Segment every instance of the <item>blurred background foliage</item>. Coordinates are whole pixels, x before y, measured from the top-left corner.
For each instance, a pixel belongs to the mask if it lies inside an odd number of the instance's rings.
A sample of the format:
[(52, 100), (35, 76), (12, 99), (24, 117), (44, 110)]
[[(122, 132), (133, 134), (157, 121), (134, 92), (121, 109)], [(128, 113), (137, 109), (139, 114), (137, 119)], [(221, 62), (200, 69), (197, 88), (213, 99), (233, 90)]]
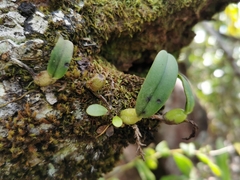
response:
[(240, 54), (240, 3), (238, 4), (231, 4), (222, 12), (215, 15), (211, 21), (199, 23), (194, 28), (196, 35), (192, 43), (187, 47), (183, 49), (179, 59), (187, 65), (187, 74), (195, 89), (196, 94), (200, 101), (207, 111), (210, 122), (209, 132), (214, 137), (222, 137), (230, 142), (239, 141), (240, 133), (239, 129), (240, 127)]
[[(178, 169), (180, 170), (180, 174), (172, 174), (159, 178), (162, 180), (186, 179), (207, 180), (238, 180), (240, 176), (240, 93), (240, 3), (228, 5), (224, 11), (216, 15), (209, 21), (205, 21), (197, 24), (193, 29), (196, 34), (195, 38), (190, 45), (182, 49), (178, 60), (186, 65), (187, 75), (198, 98), (202, 106), (206, 109), (209, 122), (207, 137), (204, 141), (199, 144), (198, 141), (187, 144), (180, 144), (180, 148), (169, 150), (168, 156), (172, 156)], [(137, 159), (122, 167), (131, 166), (135, 166), (139, 172), (140, 179), (149, 180), (155, 179), (148, 169), (152, 169), (157, 168), (157, 162), (155, 158), (163, 158), (168, 148), (166, 142), (161, 142), (155, 147), (149, 147), (145, 149), (145, 165)], [(157, 148), (160, 144), (162, 148)], [(146, 174), (150, 174), (148, 178)], [(185, 151), (191, 151), (191, 153)]]
[[(179, 59), (187, 65), (187, 73), (188, 77), (192, 83), (196, 94), (202, 106), (206, 109), (209, 120), (208, 137), (205, 143), (211, 146), (210, 149), (216, 149), (226, 147), (232, 144), (236, 143), (235, 146), (240, 142), (240, 64), (240, 3), (228, 5), (224, 11), (214, 16), (210, 21), (198, 23), (194, 28), (196, 35), (193, 41), (189, 46), (182, 49)], [(215, 161), (223, 171), (223, 176), (219, 179), (239, 179), (240, 173), (240, 159), (239, 154), (230, 150), (229, 154), (225, 154), (221, 157), (216, 156)], [(201, 172), (205, 172), (205, 175), (201, 174), (202, 179), (209, 179), (210, 174), (206, 174), (206, 170), (200, 162), (197, 166)], [(225, 161), (224, 164), (221, 159)], [(223, 169), (220, 167), (223, 165)]]

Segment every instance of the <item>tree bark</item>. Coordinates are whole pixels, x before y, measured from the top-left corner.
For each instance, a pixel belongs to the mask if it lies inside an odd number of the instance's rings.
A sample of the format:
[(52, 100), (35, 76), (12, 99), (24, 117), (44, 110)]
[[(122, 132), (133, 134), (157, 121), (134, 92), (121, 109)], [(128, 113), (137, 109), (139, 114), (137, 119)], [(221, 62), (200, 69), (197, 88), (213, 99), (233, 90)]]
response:
[[(128, 71), (135, 64), (150, 64), (159, 50), (164, 49), (172, 53), (178, 53), (181, 48), (187, 45), (192, 41), (194, 34), (191, 29), (197, 22), (210, 19), (216, 13), (220, 11), (231, 2), (239, 2), (235, 0), (209, 0), (203, 1), (184, 0), (172, 1), (136, 0), (124, 1), (92, 0), (84, 1), (57, 0), (47, 1), (35, 0), (30, 2), (2, 0), (0, 4), (0, 71), (1, 75), (0, 80), (0, 175), (1, 179), (96, 179), (104, 173), (111, 171), (120, 156), (122, 148), (135, 141), (133, 129), (128, 125), (121, 128), (114, 128), (111, 124), (111, 119), (123, 109), (134, 107), (137, 94), (144, 79), (138, 76), (122, 73)], [(17, 59), (33, 69), (36, 74), (43, 70), (46, 70), (51, 51), (56, 41), (56, 37), (59, 33), (66, 39), (72, 41), (74, 45), (74, 53), (67, 74), (55, 83), (46, 87), (40, 87), (33, 83), (32, 73), (12, 61)], [(155, 130), (159, 122), (149, 119), (144, 119), (137, 124), (143, 136), (143, 140), (147, 143), (152, 141), (151, 133)], [(101, 104), (109, 110), (107, 116), (93, 117), (86, 114), (86, 108), (90, 105), (96, 103)], [(95, 92), (93, 82), (101, 81), (103, 77), (103, 87)], [(104, 128), (108, 129), (101, 135)], [(90, 82), (91, 86), (85, 86)]]

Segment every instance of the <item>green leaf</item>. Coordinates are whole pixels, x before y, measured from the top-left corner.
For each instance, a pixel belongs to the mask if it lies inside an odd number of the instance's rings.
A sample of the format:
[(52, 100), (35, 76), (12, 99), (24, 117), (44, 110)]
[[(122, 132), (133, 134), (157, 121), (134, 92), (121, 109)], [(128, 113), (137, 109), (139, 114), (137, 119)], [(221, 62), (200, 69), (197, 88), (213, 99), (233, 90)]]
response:
[(193, 168), (193, 164), (191, 160), (187, 157), (182, 154), (178, 153), (173, 153), (173, 158), (180, 171), (185, 175), (189, 177), (192, 169)]
[[(211, 170), (215, 175), (219, 177), (219, 175), (220, 177), (222, 173), (220, 169), (215, 163), (211, 162), (209, 163), (208, 164), (208, 165)], [(230, 177), (230, 179), (231, 179), (231, 178)]]
[(177, 175), (167, 175), (169, 176), (164, 176), (159, 179), (162, 180), (189, 180), (189, 177), (182, 175), (181, 176)]
[(63, 77), (67, 71), (69, 66), (69, 64), (72, 58), (73, 52), (73, 44), (71, 41), (67, 40), (64, 40), (61, 35), (51, 53), (49, 62), (48, 63), (47, 71), (52, 78), (59, 79)]
[(99, 104), (93, 104), (89, 106), (88, 107), (86, 110), (87, 114), (91, 116), (96, 116), (94, 117), (106, 115), (108, 111), (105, 107)]
[(168, 53), (164, 50), (161, 50), (157, 55), (149, 71), (139, 92), (136, 102), (136, 107), (135, 105), (137, 115), (140, 117), (147, 118), (153, 115), (158, 111), (161, 109), (161, 108), (165, 103), (169, 97), (173, 90), (175, 85), (178, 73), (178, 65), (176, 59), (172, 55)]
[(196, 153), (196, 155), (200, 161), (206, 164), (210, 163), (211, 162), (210, 158), (206, 155), (200, 152)]
[(121, 127), (123, 123), (122, 119), (118, 116), (114, 116), (112, 120), (112, 124), (116, 127)]
[(156, 179), (155, 176), (147, 166), (142, 159), (138, 159), (135, 161), (135, 165), (137, 169), (142, 180), (154, 180)]
[(168, 157), (171, 153), (171, 152), (166, 141), (161, 141), (161, 142), (157, 144), (156, 148), (155, 148), (157, 152), (161, 153), (161, 156), (164, 157)]
[(220, 176), (222, 174), (220, 169), (217, 165), (213, 163), (209, 157), (202, 153), (198, 152), (197, 154), (196, 152), (196, 156), (197, 156), (199, 160), (208, 165), (211, 170), (216, 176)]
[(182, 74), (178, 74), (179, 79), (181, 80), (183, 85), (184, 91), (186, 97), (185, 112), (187, 114), (191, 113), (193, 111), (195, 104), (194, 93), (193, 95), (192, 89), (190, 83), (187, 78), (188, 77), (186, 77)]
[[(216, 163), (219, 167), (221, 169), (222, 173), (221, 179), (223, 180), (228, 179), (232, 179), (231, 176), (231, 174), (229, 166), (229, 155), (226, 151), (226, 153), (221, 154), (217, 156), (216, 157)], [(223, 141), (223, 139), (222, 138), (218, 138), (216, 142), (216, 145), (217, 149), (223, 148), (225, 147)]]

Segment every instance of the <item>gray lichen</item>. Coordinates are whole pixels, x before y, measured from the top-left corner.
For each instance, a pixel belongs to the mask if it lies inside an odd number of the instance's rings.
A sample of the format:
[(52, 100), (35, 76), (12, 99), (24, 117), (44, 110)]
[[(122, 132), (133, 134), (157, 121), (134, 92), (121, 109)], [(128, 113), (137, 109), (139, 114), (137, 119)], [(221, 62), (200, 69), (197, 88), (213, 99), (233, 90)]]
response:
[[(0, 40), (6, 39), (10, 39), (13, 40), (18, 43), (21, 42), (23, 42), (26, 38), (24, 34), (24, 29), (22, 25), (23, 25), (24, 21), (24, 17), (21, 16), (18, 12), (14, 11), (9, 11), (8, 13), (4, 13), (1, 15), (0, 16)], [(0, 6), (1, 8), (1, 4)]]

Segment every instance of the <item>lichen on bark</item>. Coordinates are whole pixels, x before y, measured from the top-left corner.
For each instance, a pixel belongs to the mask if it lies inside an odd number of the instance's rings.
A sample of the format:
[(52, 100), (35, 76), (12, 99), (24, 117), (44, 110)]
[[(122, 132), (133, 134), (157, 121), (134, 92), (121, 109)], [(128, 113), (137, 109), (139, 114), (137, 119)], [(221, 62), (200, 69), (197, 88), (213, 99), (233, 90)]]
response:
[[(208, 0), (204, 1), (191, 0), (179, 1), (163, 1), (145, 0), (127, 1), (117, 0), (111, 1), (105, 0), (71, 1), (67, 0), (55, 1), (34, 0), (30, 3), (22, 1), (10, 1), (3, 0), (0, 4), (0, 57), (0, 71), (1, 75), (0, 90), (0, 150), (1, 154), (0, 161), (0, 179), (94, 179), (111, 170), (119, 158), (122, 148), (135, 141), (133, 129), (128, 125), (121, 128), (112, 128), (111, 123), (112, 117), (119, 114), (122, 109), (134, 107), (137, 95), (143, 81), (140, 77), (120, 72), (117, 68), (126, 71), (131, 67), (133, 62), (137, 61), (141, 62), (151, 60), (155, 53), (163, 48), (173, 52), (177, 51), (182, 47), (190, 42), (193, 36), (191, 28), (196, 22), (205, 18), (209, 18), (229, 2), (225, 0), (219, 1)], [(57, 33), (61, 33), (65, 39), (72, 41), (74, 45), (74, 54), (68, 71), (64, 77), (49, 87), (40, 87), (32, 83), (32, 78), (27, 70), (12, 63), (11, 58), (17, 58), (32, 68), (36, 73), (46, 69), (50, 54), (55, 43)], [(137, 124), (143, 136), (143, 140), (147, 143), (152, 139), (151, 132), (155, 130), (159, 122), (148, 119), (144, 119)], [(95, 103), (101, 104), (109, 109), (108, 115), (100, 117), (89, 117), (85, 111), (88, 106)], [(104, 77), (105, 83), (100, 89), (93, 91), (85, 84), (97, 74)], [(100, 136), (101, 128), (110, 125), (107, 132)]]

